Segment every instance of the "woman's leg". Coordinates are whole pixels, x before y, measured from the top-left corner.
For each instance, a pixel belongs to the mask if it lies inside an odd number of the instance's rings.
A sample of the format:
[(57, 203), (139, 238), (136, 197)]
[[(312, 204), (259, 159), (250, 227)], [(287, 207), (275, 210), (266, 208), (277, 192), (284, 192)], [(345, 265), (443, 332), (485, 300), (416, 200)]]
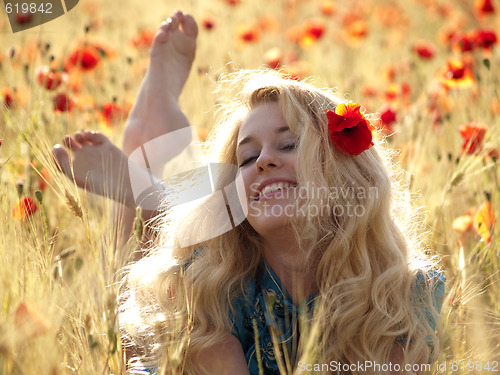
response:
[[(119, 229), (121, 240), (117, 245), (118, 249), (124, 245), (130, 236), (135, 216), (134, 198), (131, 186), (135, 180), (149, 179), (153, 176), (144, 176), (139, 167), (130, 172), (127, 158), (132, 153), (157, 138), (173, 133), (167, 140), (171, 142), (161, 149), (164, 155), (154, 155), (155, 167), (148, 171), (161, 180), (163, 162), (182, 151), (177, 140), (171, 141), (184, 128), (190, 134), (190, 123), (178, 105), (178, 99), (189, 74), (195, 54), (198, 29), (193, 16), (177, 11), (159, 29), (152, 43), (150, 54), (151, 58), (147, 73), (141, 85), (137, 99), (133, 107), (125, 128), (122, 152), (100, 133), (87, 132), (65, 137), (63, 144), (74, 153), (72, 159), (66, 149), (56, 145), (53, 151), (55, 157), (64, 173), (81, 187), (98, 194), (107, 196), (119, 202), (115, 208), (116, 225)], [(145, 210), (144, 219), (150, 218), (155, 214), (155, 210)], [(107, 166), (113, 165), (113, 168), (103, 168)]]

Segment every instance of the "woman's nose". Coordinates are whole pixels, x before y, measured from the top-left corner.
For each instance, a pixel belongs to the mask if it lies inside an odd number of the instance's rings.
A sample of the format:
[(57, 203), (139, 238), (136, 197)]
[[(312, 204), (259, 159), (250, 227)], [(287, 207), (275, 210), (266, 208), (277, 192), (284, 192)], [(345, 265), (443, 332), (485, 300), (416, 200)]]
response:
[(262, 150), (257, 160), (256, 161), (256, 167), (260, 170), (262, 171), (266, 169), (278, 167), (279, 166), (281, 162), (278, 154), (270, 150)]

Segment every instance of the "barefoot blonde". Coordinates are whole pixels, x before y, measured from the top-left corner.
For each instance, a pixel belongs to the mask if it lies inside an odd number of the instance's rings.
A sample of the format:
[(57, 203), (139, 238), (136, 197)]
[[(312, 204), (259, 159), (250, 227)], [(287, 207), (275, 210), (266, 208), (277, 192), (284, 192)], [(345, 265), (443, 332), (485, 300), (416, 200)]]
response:
[[(300, 371), (299, 364), (329, 363), (334, 360), (344, 364), (365, 363), (409, 365), (433, 361), (439, 345), (435, 330), (443, 285), (441, 274), (428, 268), (411, 231), (396, 223), (394, 208), (402, 209), (397, 184), (388, 174), (389, 164), (380, 143), (356, 156), (347, 155), (336, 149), (329, 139), (325, 111), (334, 109), (341, 101), (329, 92), (318, 90), (309, 85), (281, 78), (276, 72), (242, 72), (222, 78), (222, 85), (229, 84), (224, 93), (231, 100), (223, 106), (223, 112), (209, 139), (212, 160), (239, 165), (246, 187), (248, 205), (254, 203), (251, 184), (269, 179), (291, 182), (288, 196), (269, 195), (265, 201), (273, 208), (289, 204), (291, 190), (310, 184), (324, 192), (334, 187), (356, 186), (368, 191), (375, 186), (377, 196), (307, 196), (296, 201), (298, 207), (313, 206), (345, 207), (349, 203), (363, 206), (364, 215), (268, 216), (257, 212), (258, 204), (248, 210), (247, 221), (233, 230), (196, 246), (180, 247), (176, 236), (194, 235), (210, 224), (188, 215), (172, 235), (172, 252), (165, 263), (159, 263), (166, 250), (160, 247), (155, 254), (158, 258), (146, 259), (132, 267), (129, 276), (130, 287), (124, 306), (124, 313), (136, 312), (133, 318), (121, 320), (151, 349), (151, 361), (168, 369), (173, 362), (169, 355), (186, 343), (182, 364), (185, 373), (202, 373), (203, 368), (214, 374), (212, 363), (223, 350), (232, 350), (235, 363), (220, 362), (221, 369), (235, 368), (242, 373), (258, 374), (260, 365), (265, 374)], [(385, 368), (340, 371), (344, 373), (388, 373)], [(163, 341), (151, 332), (151, 327), (161, 327)], [(153, 259), (160, 271), (156, 272), (147, 267)], [(249, 370), (240, 368), (242, 354)], [(228, 332), (238, 339), (240, 345), (235, 345)], [(284, 125), (290, 129), (273, 136)], [(242, 140), (249, 137), (254, 140), (242, 146)], [(220, 187), (227, 185), (229, 181), (220, 181)]]
[[(240, 71), (220, 79), (221, 108), (218, 121), (209, 137), (207, 151), (210, 161), (237, 166), (237, 175), (222, 174), (214, 181), (216, 193), (241, 177), (243, 188), (239, 200), (247, 219), (239, 225), (232, 214), (233, 229), (199, 243), (181, 244), (215, 230), (226, 210), (209, 211), (217, 194), (212, 194), (194, 209), (177, 217), (169, 210), (162, 218), (164, 224), (159, 243), (148, 256), (129, 267), (121, 299), (120, 322), (128, 340), (140, 349), (138, 359), (153, 373), (218, 374), (341, 373), (345, 374), (420, 373), (413, 367), (404, 367), (435, 360), (439, 347), (436, 327), (444, 285), (442, 276), (426, 258), (413, 230), (416, 216), (410, 214), (388, 156), (381, 141), (374, 140), (375, 146), (355, 155), (344, 152), (330, 138), (327, 111), (333, 111), (343, 101), (328, 90), (320, 90), (307, 83), (290, 80), (273, 71)], [(56, 152), (64, 173), (71, 164), (85, 176), (91, 171), (79, 160), (103, 146), (118, 163), (126, 156), (105, 140), (82, 144), (76, 135), (67, 139), (66, 144), (76, 150), (73, 162), (61, 148)], [(169, 46), (175, 45), (176, 37), (189, 36), (189, 26), (177, 29), (188, 16), (175, 13), (168, 29), (158, 33), (156, 43), (164, 39)], [(185, 118), (181, 117), (169, 130), (179, 129)], [(149, 91), (145, 83), (137, 103)], [(352, 365), (368, 363), (380, 367), (357, 367)], [(355, 213), (348, 214), (348, 206), (359, 208)], [(179, 113), (174, 101), (169, 111)], [(131, 199), (125, 187), (125, 203)], [(328, 206), (327, 212), (312, 211)], [(142, 124), (138, 109), (137, 124)]]

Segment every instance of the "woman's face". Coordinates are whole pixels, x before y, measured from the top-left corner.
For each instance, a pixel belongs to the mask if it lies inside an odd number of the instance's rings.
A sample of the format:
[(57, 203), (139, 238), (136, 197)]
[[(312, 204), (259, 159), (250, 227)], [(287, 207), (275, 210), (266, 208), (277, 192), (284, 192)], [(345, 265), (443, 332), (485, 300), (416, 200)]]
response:
[(292, 133), (282, 116), (277, 103), (265, 103), (257, 106), (252, 110), (242, 124), (239, 130), (236, 153), (237, 161), (244, 183), (248, 205), (248, 221), (259, 234), (263, 235), (275, 233), (275, 230), (286, 226), (290, 217), (294, 216), (295, 210), (297, 178), (295, 169), (297, 153), (296, 148), (298, 140), (297, 136)]

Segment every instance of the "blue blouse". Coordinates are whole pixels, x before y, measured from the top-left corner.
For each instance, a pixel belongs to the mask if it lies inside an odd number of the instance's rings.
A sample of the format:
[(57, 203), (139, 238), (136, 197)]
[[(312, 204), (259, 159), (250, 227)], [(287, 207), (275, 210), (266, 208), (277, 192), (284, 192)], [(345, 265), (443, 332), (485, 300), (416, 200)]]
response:
[(245, 291), (244, 296), (233, 299), (233, 305), (235, 309), (235, 316), (230, 312), (230, 319), (233, 323), (232, 334), (238, 338), (242, 346), (251, 375), (259, 375), (259, 362), (262, 363), (264, 373), (271, 375), (280, 374), (274, 350), (272, 338), (272, 331), (282, 351), (286, 351), (290, 363), (295, 363), (296, 350), (300, 333), (298, 331), (298, 318), (302, 313), (311, 314), (314, 307), (314, 302), (320, 295), (315, 293), (309, 297), (299, 306), (295, 306), (291, 297), (268, 263), (264, 262), (256, 277), (251, 279)]
[[(234, 315), (230, 310), (229, 315), (232, 326), (232, 334), (238, 338), (242, 346), (250, 374), (259, 375), (259, 362), (263, 367), (263, 373), (267, 375), (280, 375), (277, 359), (274, 350), (271, 332), (277, 338), (280, 349), (285, 352), (289, 363), (295, 363), (298, 340), (300, 336), (298, 318), (302, 314), (312, 314), (315, 300), (320, 296), (315, 294), (306, 299), (299, 307), (295, 306), (291, 297), (268, 263), (264, 262), (255, 277), (251, 279), (245, 290), (245, 296), (233, 298)], [(442, 273), (436, 270), (428, 269), (425, 276), (422, 272), (417, 274), (417, 290), (424, 291), (428, 281), (432, 281), (432, 297), (433, 307), (440, 312), (444, 296), (445, 278)], [(425, 316), (431, 328), (435, 330), (436, 324), (429, 309), (425, 309)], [(140, 369), (136, 368), (134, 374), (156, 374), (156, 369)]]
[[(314, 302), (320, 295), (315, 294), (306, 299), (299, 307), (295, 306), (291, 297), (268, 263), (264, 263), (256, 277), (249, 282), (244, 296), (233, 299), (235, 314), (230, 313), (230, 318), (233, 323), (232, 334), (238, 338), (242, 346), (251, 375), (259, 375), (259, 361), (263, 367), (263, 373), (267, 375), (280, 375), (272, 339), (271, 332), (273, 332), (281, 351), (285, 351), (290, 363), (296, 363), (297, 345), (300, 335), (297, 319), (302, 314), (311, 315), (314, 307)], [(445, 278), (441, 272), (429, 269), (426, 276), (421, 272), (417, 274), (417, 290), (424, 291), (426, 287), (426, 281), (433, 281), (432, 297), (433, 307), (440, 312), (444, 296)], [(429, 309), (425, 309), (425, 317), (431, 327), (435, 331), (436, 324)], [(404, 342), (404, 337), (397, 340)]]

